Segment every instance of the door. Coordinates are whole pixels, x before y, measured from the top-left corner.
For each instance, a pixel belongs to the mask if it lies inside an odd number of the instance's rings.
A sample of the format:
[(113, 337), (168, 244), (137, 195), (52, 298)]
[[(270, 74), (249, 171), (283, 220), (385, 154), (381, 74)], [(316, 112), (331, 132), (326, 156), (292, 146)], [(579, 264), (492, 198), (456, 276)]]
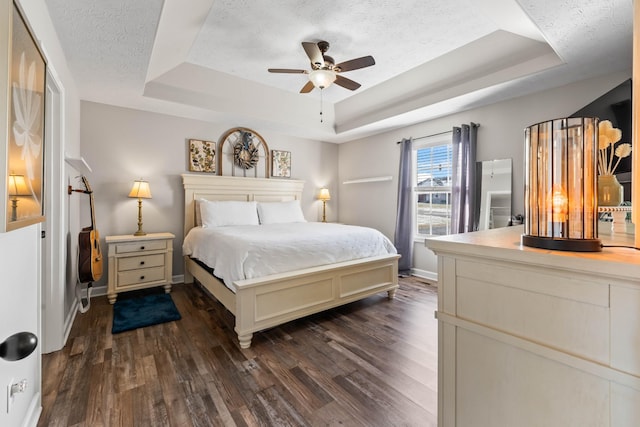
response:
[(62, 98), (61, 87), (58, 83), (53, 70), (48, 67), (47, 72), (45, 103), (45, 215), (46, 221), (42, 226), (41, 257), (42, 261), (41, 288), (41, 316), (42, 324), (40, 340), (43, 354), (61, 349), (64, 345), (65, 337), (65, 318), (67, 299), (66, 294), (65, 263), (66, 221), (63, 201), (67, 199), (64, 193), (66, 186), (63, 177), (64, 166), (63, 153)]

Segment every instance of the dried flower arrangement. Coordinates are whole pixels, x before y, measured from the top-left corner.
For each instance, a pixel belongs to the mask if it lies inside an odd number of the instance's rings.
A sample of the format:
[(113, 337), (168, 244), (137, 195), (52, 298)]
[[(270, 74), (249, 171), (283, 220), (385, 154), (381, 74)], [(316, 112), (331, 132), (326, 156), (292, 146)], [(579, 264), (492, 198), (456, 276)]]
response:
[[(614, 128), (608, 119), (599, 123), (599, 150), (598, 173), (601, 175), (613, 175), (622, 158), (628, 157), (631, 153), (632, 149), (631, 144), (627, 143), (623, 143), (614, 148), (615, 144), (621, 139), (622, 133), (620, 129)], [(614, 156), (618, 158), (614, 165)]]

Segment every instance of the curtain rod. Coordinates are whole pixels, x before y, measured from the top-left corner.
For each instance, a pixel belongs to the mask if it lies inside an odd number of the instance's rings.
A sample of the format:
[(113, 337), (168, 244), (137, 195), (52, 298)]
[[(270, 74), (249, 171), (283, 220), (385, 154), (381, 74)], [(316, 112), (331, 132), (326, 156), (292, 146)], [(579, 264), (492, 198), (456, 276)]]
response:
[[(447, 131), (432, 134), (424, 136), (413, 138), (411, 139), (413, 140), (417, 140), (446, 134), (454, 132), (451, 130)], [(474, 124), (476, 127), (480, 127), (480, 123), (476, 123)], [(403, 141), (398, 141), (397, 144), (399, 144)]]

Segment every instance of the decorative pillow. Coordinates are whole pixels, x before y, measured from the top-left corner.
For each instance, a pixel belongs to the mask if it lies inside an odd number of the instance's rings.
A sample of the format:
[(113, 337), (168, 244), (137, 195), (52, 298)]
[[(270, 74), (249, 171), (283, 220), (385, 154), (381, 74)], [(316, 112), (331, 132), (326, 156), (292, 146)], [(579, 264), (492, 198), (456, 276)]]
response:
[(199, 203), (202, 223), (203, 227), (214, 227), (238, 225), (259, 225), (256, 202), (230, 201), (210, 201), (202, 199)]
[(290, 222), (306, 222), (299, 200), (292, 200), (294, 201), (280, 202), (258, 203), (257, 208), (260, 221), (261, 224), (292, 223)]

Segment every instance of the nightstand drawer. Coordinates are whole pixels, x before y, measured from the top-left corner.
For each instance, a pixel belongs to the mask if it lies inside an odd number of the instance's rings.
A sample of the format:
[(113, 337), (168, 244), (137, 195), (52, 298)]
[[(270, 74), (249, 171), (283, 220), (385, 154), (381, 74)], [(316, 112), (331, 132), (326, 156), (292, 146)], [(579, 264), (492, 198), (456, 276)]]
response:
[(143, 268), (159, 267), (164, 266), (165, 260), (165, 254), (155, 254), (153, 255), (134, 256), (119, 259), (118, 268), (119, 272)]
[(156, 281), (165, 281), (165, 271), (164, 267), (155, 267), (151, 268), (147, 268), (120, 272), (118, 274), (117, 287), (125, 287), (134, 284), (139, 284)]
[(121, 243), (116, 245), (116, 253), (118, 254), (136, 252), (141, 252), (159, 250), (165, 250), (167, 247), (167, 240), (158, 240), (156, 241), (146, 241), (131, 243)]

